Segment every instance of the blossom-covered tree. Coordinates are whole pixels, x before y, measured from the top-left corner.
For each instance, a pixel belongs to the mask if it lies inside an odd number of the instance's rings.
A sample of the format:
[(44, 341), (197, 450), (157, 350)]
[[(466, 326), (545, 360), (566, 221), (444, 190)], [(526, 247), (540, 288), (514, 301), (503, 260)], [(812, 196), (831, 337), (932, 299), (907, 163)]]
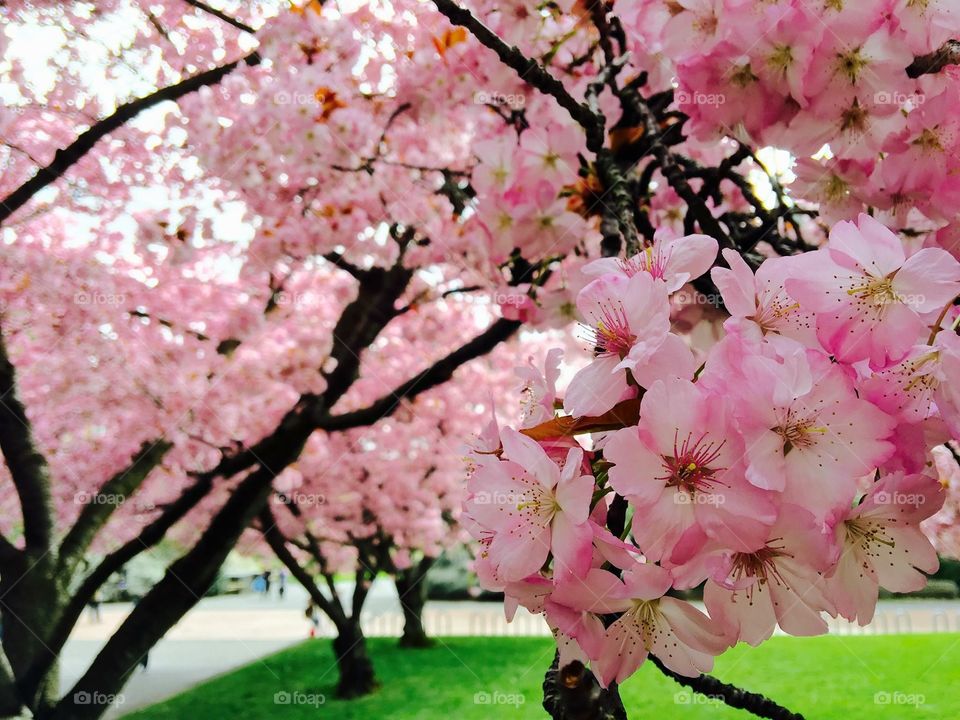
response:
[[(466, 492), (463, 483), (463, 438), (489, 416), (490, 408), (476, 402), (474, 394), (480, 382), (499, 381), (505, 389), (511, 386), (512, 359), (506, 348), (460, 370), (454, 380), (405, 404), (394, 415), (370, 428), (312, 437), (299, 460), (276, 479), (274, 499), (261, 514), (251, 541), (268, 548), (308, 590), (313, 605), (330, 620), (337, 632), (334, 648), (340, 673), (339, 693), (347, 698), (371, 692), (376, 682), (360, 622), (370, 585), (380, 573), (395, 578), (405, 622), (400, 642), (406, 646), (422, 646), (429, 643), (422, 622), (426, 572), (443, 550), (466, 540), (457, 523)], [(336, 574), (348, 574), (355, 579), (350, 594), (342, 598), (335, 585)]]
[[(536, 198), (507, 191), (483, 144), (509, 142), (527, 123), (475, 99), (471, 85), (455, 93), (439, 85), (426, 97), (419, 81), (425, 61), (440, 79), (451, 65), (495, 74), (498, 63), (456, 33), (447, 33), (438, 14), (420, 6), (400, 26), (384, 8), (363, 5), (348, 10), (261, 4), (229, 14), (204, 4), (173, 1), (147, 5), (136, 2), (42, 6), (24, 2), (5, 4), (2, 213), (4, 240), (0, 440), (5, 464), (0, 577), (4, 626), (0, 684), (3, 714), (58, 718), (98, 717), (126, 680), (139, 659), (206, 591), (227, 552), (266, 505), (275, 479), (316, 439), (373, 425), (451, 378), (458, 369), (509, 339), (531, 313), (531, 288), (548, 284), (562, 294), (569, 281), (564, 256), (591, 241), (585, 218), (567, 209), (563, 188), (576, 183), (575, 147), (524, 142), (525, 176), (538, 178)], [(184, 552), (130, 613), (71, 690), (57, 698), (57, 656), (86, 604), (112, 573), (166, 536), (185, 540)], [(527, 250), (518, 236), (495, 235), (475, 207), (481, 193), (488, 203), (527, 208), (530, 226), (541, 227)], [(56, 72), (51, 78), (35, 63), (39, 37), (52, 44), (39, 61)], [(540, 123), (560, 115), (545, 98)], [(546, 163), (554, 167), (548, 178), (534, 174)], [(550, 317), (566, 318), (561, 304)]]
[[(755, 2), (741, 0), (489, 2), (236, 3), (112, 0), (92, 5), (5, 2), (2, 133), (5, 168), (0, 212), (5, 248), (0, 445), (8, 471), (0, 575), (4, 622), (0, 693), (5, 713), (26, 707), (42, 718), (96, 718), (105, 708), (75, 698), (117, 692), (140, 656), (201, 596), (230, 547), (266, 507), (276, 481), (309, 444), (377, 423), (518, 331), (579, 321), (593, 357), (566, 387), (556, 388), (555, 358), (526, 387), (534, 412), (515, 428), (481, 424), (463, 523), (485, 549), (478, 571), (510, 600), (546, 614), (561, 649), (546, 685), (545, 707), (556, 717), (624, 717), (615, 686), (649, 657), (672, 677), (768, 717), (792, 717), (788, 710), (700, 674), (731, 643), (763, 641), (776, 626), (801, 635), (820, 631), (822, 611), (867, 621), (879, 587), (917, 587), (936, 560), (917, 526), (943, 502), (929, 453), (955, 434), (956, 215), (958, 18), (949, 1)], [(65, 699), (52, 697), (55, 659), (84, 604), (113, 570), (172, 531), (191, 539), (184, 554), (136, 607)], [(707, 615), (665, 593), (706, 581)], [(771, 161), (793, 156), (793, 183)], [(104, 558), (87, 570), (82, 559), (93, 548)], [(393, 332), (408, 338), (401, 353), (388, 341)]]

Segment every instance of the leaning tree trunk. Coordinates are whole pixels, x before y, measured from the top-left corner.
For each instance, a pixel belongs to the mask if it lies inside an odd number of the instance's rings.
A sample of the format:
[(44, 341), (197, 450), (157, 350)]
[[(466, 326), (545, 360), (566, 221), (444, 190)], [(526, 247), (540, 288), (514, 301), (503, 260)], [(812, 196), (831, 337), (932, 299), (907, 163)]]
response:
[(50, 653), (45, 641), (55, 619), (61, 611), (65, 592), (57, 581), (53, 559), (49, 554), (38, 557), (25, 552), (22, 571), (6, 573), (0, 580), (0, 609), (2, 613), (3, 661), (0, 671), (0, 718), (21, 717), (27, 708), (34, 713), (43, 712), (57, 703), (59, 688), (59, 664), (55, 661), (50, 663), (44, 675), (25, 685), (24, 677), (32, 667)]
[(338, 628), (338, 636), (332, 641), (339, 672), (339, 681), (337, 689), (337, 696), (346, 699), (356, 698), (372, 693), (377, 686), (373, 665), (368, 654), (366, 639), (360, 627), (358, 618), (351, 618), (347, 624)]
[(434, 558), (424, 558), (421, 562), (408, 569), (399, 571), (395, 578), (395, 583), (404, 618), (403, 632), (399, 642), (400, 647), (413, 648), (425, 648), (434, 644), (425, 631), (423, 621), (423, 612), (427, 597), (427, 586), (425, 580), (426, 573), (433, 564)]

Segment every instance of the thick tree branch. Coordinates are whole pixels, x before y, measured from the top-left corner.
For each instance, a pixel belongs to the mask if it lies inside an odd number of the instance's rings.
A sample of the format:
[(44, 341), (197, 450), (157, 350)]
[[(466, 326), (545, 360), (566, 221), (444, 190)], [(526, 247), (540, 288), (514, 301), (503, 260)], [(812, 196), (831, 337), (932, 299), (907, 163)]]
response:
[(212, 520), (195, 545), (168, 568), (164, 576), (133, 609), (81, 677), (59, 702), (48, 720), (95, 720), (102, 712), (103, 708), (94, 704), (78, 702), (78, 698), (94, 693), (115, 694), (121, 689), (139, 660), (209, 589), (216, 577), (216, 572), (243, 531), (259, 513), (267, 500), (274, 474), (266, 468), (260, 467), (247, 475), (233, 490), (228, 500)]
[(36, 445), (31, 425), (17, 391), (16, 371), (8, 356), (6, 345), (0, 331), (0, 446), (19, 498), (23, 520), (26, 548), (44, 551), (50, 547), (53, 530), (53, 509), (50, 491), (49, 469), (46, 460)]
[(749, 692), (705, 674), (692, 678), (680, 675), (665, 667), (659, 659), (651, 655), (650, 660), (666, 675), (682, 685), (688, 687), (695, 692), (720, 700), (732, 707), (745, 710), (756, 716), (770, 720), (803, 720), (803, 716), (789, 710), (760, 694)]
[(397, 387), (389, 393), (365, 408), (338, 415), (318, 415), (316, 421), (317, 427), (328, 431), (341, 430), (370, 425), (394, 412), (403, 399), (410, 399), (450, 379), (457, 368), (469, 361), (488, 353), (500, 343), (512, 336), (520, 327), (521, 323), (501, 318), (489, 326), (484, 332)]
[(365, 270), (347, 261), (341, 253), (331, 251), (323, 255), (324, 259), (359, 280), (364, 276)]
[(219, 465), (197, 476), (203, 478), (230, 477), (257, 464), (269, 466), (278, 472), (285, 467), (276, 458), (286, 455), (291, 446), (301, 444), (318, 426), (314, 421), (315, 417), (323, 416), (351, 386), (359, 373), (361, 354), (397, 314), (396, 301), (404, 292), (412, 276), (412, 271), (403, 267), (399, 260), (390, 270), (376, 267), (363, 271), (356, 298), (345, 307), (333, 331), (334, 342), (330, 357), (332, 369), (324, 374), (327, 384), (326, 390), (320, 395), (305, 395), (285, 416), (275, 431), (252, 446), (222, 459)]
[(129, 465), (105, 482), (97, 492), (97, 496), (106, 501), (87, 503), (61, 543), (58, 558), (62, 568), (67, 568), (68, 574), (75, 567), (99, 530), (103, 527), (115, 510), (137, 490), (152, 470), (159, 465), (166, 454), (172, 447), (171, 443), (162, 440), (155, 442), (147, 442), (143, 444)]
[(916, 57), (906, 69), (908, 77), (915, 79), (925, 74), (931, 74), (938, 73), (947, 66), (960, 64), (960, 40), (952, 39), (944, 43), (940, 48), (928, 54)]
[(38, 686), (56, 658), (55, 654), (61, 650), (86, 606), (99, 588), (116, 572), (137, 555), (160, 542), (171, 527), (184, 517), (213, 487), (213, 478), (199, 478), (173, 502), (167, 505), (159, 516), (150, 523), (134, 538), (105, 556), (72, 593), (70, 599), (60, 614), (45, 644), (52, 652), (44, 653), (23, 677), (22, 683), (28, 695)]
[(559, 669), (559, 653), (556, 653), (552, 664), (545, 675), (543, 683), (543, 707), (553, 720), (627, 720), (627, 715), (615, 683), (606, 689), (601, 687), (593, 673), (577, 660)]
[(15, 212), (27, 203), (40, 191), (64, 175), (69, 168), (81, 159), (103, 138), (118, 129), (141, 112), (165, 101), (174, 101), (203, 87), (216, 84), (242, 64), (253, 66), (259, 64), (262, 58), (254, 51), (242, 59), (198, 74), (146, 96), (121, 105), (110, 115), (100, 120), (78, 136), (70, 145), (57, 151), (52, 162), (38, 170), (36, 174), (0, 202), (0, 223), (4, 222)]
[(5, 537), (0, 534), (0, 572), (2, 572), (21, 557), (21, 551)]

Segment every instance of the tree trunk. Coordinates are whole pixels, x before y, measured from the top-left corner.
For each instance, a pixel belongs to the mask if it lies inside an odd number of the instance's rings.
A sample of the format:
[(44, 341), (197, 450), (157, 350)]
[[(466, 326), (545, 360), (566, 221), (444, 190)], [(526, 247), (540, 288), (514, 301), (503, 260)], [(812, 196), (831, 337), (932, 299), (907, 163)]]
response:
[(193, 547), (168, 567), (163, 577), (140, 601), (106, 643), (81, 677), (52, 710), (39, 716), (44, 720), (97, 720), (108, 708), (108, 703), (118, 694), (144, 654), (199, 601), (213, 583), (218, 569), (242, 532), (265, 504), (269, 495), (273, 472), (265, 467), (260, 467), (235, 486), (228, 500), (215, 516)]
[(24, 717), (26, 712), (17, 689), (12, 669), (5, 654), (0, 653), (0, 718), (6, 719)]
[(552, 664), (546, 673), (543, 684), (543, 707), (553, 720), (627, 720), (627, 715), (619, 694), (618, 686), (614, 682), (606, 689), (601, 687), (592, 672), (577, 660), (559, 669), (559, 653), (557, 653)]
[(399, 642), (400, 647), (411, 648), (419, 648), (430, 647), (433, 643), (426, 633), (423, 623), (423, 612), (427, 597), (427, 588), (425, 580), (426, 573), (433, 564), (435, 558), (423, 558), (420, 563), (409, 568), (398, 572), (395, 578), (395, 583), (404, 618), (403, 632)]
[(366, 639), (359, 625), (359, 619), (351, 619), (349, 624), (338, 629), (338, 635), (333, 642), (339, 673), (339, 681), (337, 689), (337, 696), (344, 699), (351, 699), (370, 694), (376, 689), (377, 683), (374, 672), (374, 668), (367, 651)]
[(37, 660), (47, 660), (50, 653), (46, 642), (52, 625), (62, 611), (66, 593), (58, 581), (50, 554), (38, 556), (28, 552), (23, 555), (24, 567), (15, 572), (6, 572), (0, 580), (0, 610), (2, 617), (3, 667), (0, 671), (0, 717), (18, 717), (25, 707), (35, 713), (42, 712), (56, 704), (59, 690), (59, 666), (56, 660), (47, 663), (44, 674), (35, 678), (25, 678)]

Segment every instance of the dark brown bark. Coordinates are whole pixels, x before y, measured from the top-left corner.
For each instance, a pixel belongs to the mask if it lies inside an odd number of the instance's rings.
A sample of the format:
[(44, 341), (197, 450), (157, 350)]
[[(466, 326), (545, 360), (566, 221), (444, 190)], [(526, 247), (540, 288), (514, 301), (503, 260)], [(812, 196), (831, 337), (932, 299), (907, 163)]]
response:
[(12, 668), (4, 652), (0, 648), (0, 718), (16, 717), (22, 713), (24, 706), (16, 685)]
[(224, 22), (231, 25), (236, 28), (248, 33), (253, 34), (256, 32), (254, 28), (245, 23), (234, 18), (200, 0), (183, 0), (188, 4), (219, 19)]
[(344, 699), (353, 699), (372, 693), (378, 686), (373, 665), (368, 653), (365, 637), (360, 627), (358, 618), (352, 618), (348, 624), (338, 629), (339, 633), (333, 642), (333, 646), (339, 673), (337, 696)]
[(450, 379), (457, 368), (473, 359), (483, 356), (517, 332), (522, 323), (501, 318), (490, 325), (485, 331), (454, 351), (437, 361), (428, 368), (397, 387), (389, 393), (365, 408), (338, 415), (329, 415), (321, 414), (317, 419), (317, 426), (328, 431), (342, 430), (370, 425), (394, 412), (403, 399), (410, 399)]
[(107, 709), (103, 704), (77, 702), (78, 698), (117, 695), (140, 660), (158, 640), (194, 606), (213, 584), (218, 569), (242, 532), (266, 503), (274, 476), (271, 471), (261, 467), (251, 473), (238, 484), (223, 507), (215, 516), (194, 547), (170, 566), (162, 579), (147, 593), (108, 641), (83, 675), (52, 710), (39, 716), (40, 720), (95, 720)]
[(706, 674), (693, 678), (680, 675), (665, 667), (659, 659), (651, 655), (650, 659), (664, 674), (697, 693), (719, 700), (732, 707), (744, 710), (756, 716), (770, 720), (804, 720), (802, 715), (793, 712), (760, 694), (747, 691)]
[[(310, 574), (288, 549), (288, 541), (276, 526), (275, 519), (268, 506), (261, 511), (259, 518), (259, 528), (276, 556), (307, 591), (314, 605), (332, 621), (338, 633), (333, 642), (333, 646), (339, 674), (337, 696), (346, 699), (356, 698), (373, 692), (377, 686), (374, 669), (368, 653), (365, 637), (360, 626), (360, 616), (367, 594), (369, 573), (363, 568), (357, 571), (349, 616), (345, 611), (338, 598), (332, 577), (328, 573), (325, 577), (333, 599), (324, 595)], [(317, 556), (315, 560), (323, 567), (323, 557)]]
[(70, 145), (57, 151), (52, 162), (38, 170), (36, 174), (16, 189), (0, 202), (0, 224), (28, 202), (40, 191), (64, 175), (69, 168), (81, 159), (104, 137), (117, 130), (141, 112), (162, 102), (176, 100), (203, 87), (216, 84), (242, 64), (257, 65), (262, 61), (258, 53), (253, 52), (240, 60), (202, 72), (143, 97), (121, 105), (110, 115), (98, 121), (76, 138)]
[(404, 624), (399, 646), (409, 648), (423, 648), (432, 646), (433, 642), (426, 633), (423, 622), (423, 612), (427, 597), (426, 575), (435, 562), (435, 558), (425, 557), (409, 568), (397, 572), (394, 579), (404, 619)]
[(925, 55), (916, 57), (912, 63), (906, 69), (907, 75), (911, 78), (918, 78), (925, 74), (933, 74), (939, 72), (949, 65), (955, 65), (960, 64), (960, 40), (950, 39), (936, 50)]
[[(0, 576), (0, 610), (3, 620), (3, 649), (10, 666), (16, 686), (16, 693), (22, 705), (36, 712), (50, 706), (56, 701), (58, 689), (58, 659), (48, 646), (49, 619), (59, 613), (68, 596), (63, 577), (57, 574), (55, 558), (52, 554), (26, 551), (15, 566)], [(29, 667), (41, 661), (47, 669), (38, 682), (27, 683), (23, 675)]]
[(0, 449), (18, 495), (22, 513), (26, 549), (42, 553), (49, 551), (52, 540), (53, 526), (53, 511), (50, 489), (49, 469), (46, 460), (36, 445), (31, 426), (17, 388), (16, 371), (7, 353), (6, 346), (0, 331)]
[(546, 673), (543, 684), (543, 707), (553, 720), (626, 720), (627, 716), (616, 683), (607, 688), (602, 688), (591, 671), (578, 661), (569, 664), (559, 670), (559, 653), (556, 653), (552, 664)]

